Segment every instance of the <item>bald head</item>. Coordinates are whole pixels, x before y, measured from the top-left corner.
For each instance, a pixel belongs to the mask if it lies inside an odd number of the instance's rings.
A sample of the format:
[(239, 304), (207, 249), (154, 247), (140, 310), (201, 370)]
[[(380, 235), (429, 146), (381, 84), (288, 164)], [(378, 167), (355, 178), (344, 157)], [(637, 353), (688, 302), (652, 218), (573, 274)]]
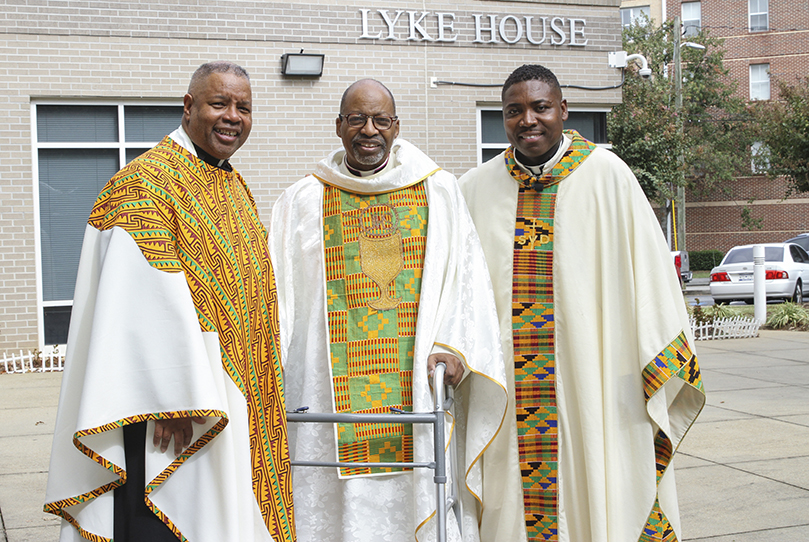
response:
[(396, 116), (395, 102), (392, 94), (388, 88), (380, 82), (370, 79), (362, 79), (349, 86), (343, 94), (341, 101), (340, 114), (336, 120), (337, 135), (341, 138), (346, 153), (345, 158), (348, 165), (357, 170), (366, 171), (375, 169), (385, 164), (391, 151), (394, 142), (399, 133), (399, 122)]
[(365, 93), (374, 90), (382, 90), (389, 97), (392, 107), (392, 116), (396, 115), (395, 99), (391, 91), (382, 83), (373, 79), (361, 79), (350, 85), (343, 93), (340, 104), (340, 114), (346, 114), (346, 105), (350, 97), (355, 93)]

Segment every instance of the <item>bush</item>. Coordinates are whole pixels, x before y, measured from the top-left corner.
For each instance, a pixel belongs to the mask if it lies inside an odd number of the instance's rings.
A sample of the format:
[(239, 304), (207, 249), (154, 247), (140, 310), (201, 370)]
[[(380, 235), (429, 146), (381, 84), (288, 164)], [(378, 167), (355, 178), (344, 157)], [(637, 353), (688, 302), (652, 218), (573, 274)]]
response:
[(699, 298), (695, 298), (696, 305), (692, 306), (687, 305), (689, 314), (693, 316), (698, 324), (701, 324), (725, 318), (733, 318), (741, 315), (739, 311), (726, 305), (700, 305)]
[(741, 315), (737, 310), (727, 305), (721, 304), (715, 304), (705, 308), (704, 312), (710, 317), (715, 320), (726, 318), (734, 318)]
[(803, 306), (790, 302), (785, 302), (772, 309), (766, 322), (766, 325), (774, 329), (791, 328), (800, 328), (805, 326), (809, 326), (809, 312)]
[(689, 252), (690, 271), (709, 271), (720, 263), (724, 255), (720, 250), (705, 250), (703, 251), (697, 251)]

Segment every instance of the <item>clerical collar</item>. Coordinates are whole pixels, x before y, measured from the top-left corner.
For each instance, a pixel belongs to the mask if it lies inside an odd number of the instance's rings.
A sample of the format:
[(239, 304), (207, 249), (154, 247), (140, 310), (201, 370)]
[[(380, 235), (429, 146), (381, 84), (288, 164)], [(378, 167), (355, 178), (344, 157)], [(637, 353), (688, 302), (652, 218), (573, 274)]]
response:
[(348, 171), (353, 175), (359, 177), (368, 177), (380, 172), (386, 168), (389, 162), (390, 158), (390, 154), (388, 154), (385, 161), (381, 165), (374, 169), (365, 171), (358, 170), (349, 165), (345, 157), (343, 159), (343, 163)]
[(222, 169), (229, 172), (234, 171), (231, 165), (227, 159), (219, 159), (214, 157), (208, 153), (196, 144), (192, 142), (196, 152), (198, 158), (211, 165)]
[(537, 159), (538, 165), (529, 166), (524, 164), (525, 158), (516, 148), (514, 154), (515, 160), (520, 167), (531, 174), (536, 177), (542, 176), (545, 165), (555, 156), (559, 149), (564, 138), (562, 137), (556, 145), (555, 145), (545, 153)]

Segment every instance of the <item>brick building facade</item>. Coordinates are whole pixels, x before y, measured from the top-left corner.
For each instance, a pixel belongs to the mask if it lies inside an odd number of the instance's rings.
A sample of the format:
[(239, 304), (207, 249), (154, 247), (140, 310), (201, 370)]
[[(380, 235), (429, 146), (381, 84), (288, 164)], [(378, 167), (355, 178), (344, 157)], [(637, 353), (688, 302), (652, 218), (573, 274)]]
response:
[[(777, 79), (793, 85), (809, 73), (809, 2), (795, 2), (787, 0), (703, 0), (699, 2), (667, 2), (667, 19), (684, 14), (683, 4), (700, 4), (701, 26), (710, 30), (711, 36), (724, 38), (725, 57), (724, 62), (730, 77), (738, 83), (737, 94), (744, 99), (778, 99)], [(799, 233), (809, 232), (809, 194), (795, 194), (785, 199), (788, 185), (781, 179), (772, 180), (757, 176), (739, 177), (715, 193), (701, 197), (689, 196), (687, 204), (687, 247), (690, 251), (712, 249), (725, 251), (738, 244), (783, 241)], [(742, 209), (747, 209), (747, 218), (758, 225), (745, 225)]]
[[(6, 0), (0, 10), (0, 85), (4, 98), (0, 103), (0, 144), (3, 148), (0, 226), (0, 352), (48, 345), (45, 320), (69, 313), (72, 295), (70, 265), (63, 263), (78, 257), (60, 237), (64, 228), (58, 220), (64, 202), (77, 202), (80, 229), (99, 187), (83, 185), (89, 159), (98, 154), (109, 159), (113, 172), (128, 158), (155, 143), (159, 136), (131, 136), (137, 115), (178, 110), (192, 71), (203, 62), (224, 58), (241, 64), (250, 71), (254, 96), (253, 130), (249, 141), (232, 159), (250, 185), (265, 223), (273, 203), (283, 189), (312, 170), (315, 163), (341, 144), (334, 131), (341, 92), (354, 80), (371, 76), (387, 84), (395, 94), (402, 136), (419, 146), (442, 166), (457, 176), (479, 163), (485, 154), (503, 146), (502, 135), (496, 133), (500, 84), (514, 68), (524, 63), (542, 63), (556, 72), (562, 84), (596, 87), (612, 86), (620, 81), (620, 70), (608, 68), (607, 53), (620, 49), (619, 0), (461, 1), (352, 3), (348, 0), (317, 0), (306, 2), (175, 0), (145, 0), (141, 2), (79, 0)], [(566, 87), (565, 94), (572, 111), (580, 111), (584, 123), (597, 122), (621, 99), (620, 88), (596, 91)], [(321, 77), (291, 77), (280, 74), (281, 55), (301, 51), (325, 54), (325, 66)], [(75, 172), (58, 165), (76, 155), (85, 160)], [(95, 135), (109, 112), (111, 137)], [(79, 133), (91, 133), (87, 141), (70, 140)], [(89, 111), (95, 118), (75, 117), (76, 112)], [(84, 199), (76, 197), (74, 188), (85, 190)]]

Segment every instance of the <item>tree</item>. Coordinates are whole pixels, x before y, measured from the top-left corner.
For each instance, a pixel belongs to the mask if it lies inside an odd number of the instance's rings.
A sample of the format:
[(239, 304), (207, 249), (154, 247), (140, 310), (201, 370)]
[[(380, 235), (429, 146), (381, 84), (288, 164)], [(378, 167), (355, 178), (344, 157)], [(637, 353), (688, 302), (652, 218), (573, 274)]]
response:
[(762, 143), (761, 151), (755, 154), (754, 159), (758, 171), (766, 172), (768, 176), (784, 176), (789, 179), (791, 192), (809, 192), (809, 78), (800, 78), (793, 86), (783, 81), (777, 81), (780, 99), (771, 101), (753, 103), (750, 107), (751, 112), (756, 121), (754, 125), (756, 139)]
[(734, 96), (735, 86), (730, 80), (722, 61), (724, 54), (721, 39), (710, 37), (705, 29), (696, 36), (689, 37), (689, 41), (705, 45), (706, 51), (682, 47), (683, 85), (683, 107), (680, 115), (675, 107), (675, 91), (673, 65), (674, 51), (673, 24), (670, 20), (657, 29), (646, 20), (625, 29), (623, 33), (623, 47), (629, 53), (640, 53), (646, 57), (653, 74), (651, 81), (641, 79), (628, 66), (623, 89), (623, 102), (608, 115), (608, 136), (614, 151), (631, 167), (649, 199), (660, 202), (671, 197), (678, 186), (686, 186), (693, 191), (707, 193), (749, 166), (749, 155), (739, 149), (746, 149), (750, 140), (746, 119), (744, 102)]

